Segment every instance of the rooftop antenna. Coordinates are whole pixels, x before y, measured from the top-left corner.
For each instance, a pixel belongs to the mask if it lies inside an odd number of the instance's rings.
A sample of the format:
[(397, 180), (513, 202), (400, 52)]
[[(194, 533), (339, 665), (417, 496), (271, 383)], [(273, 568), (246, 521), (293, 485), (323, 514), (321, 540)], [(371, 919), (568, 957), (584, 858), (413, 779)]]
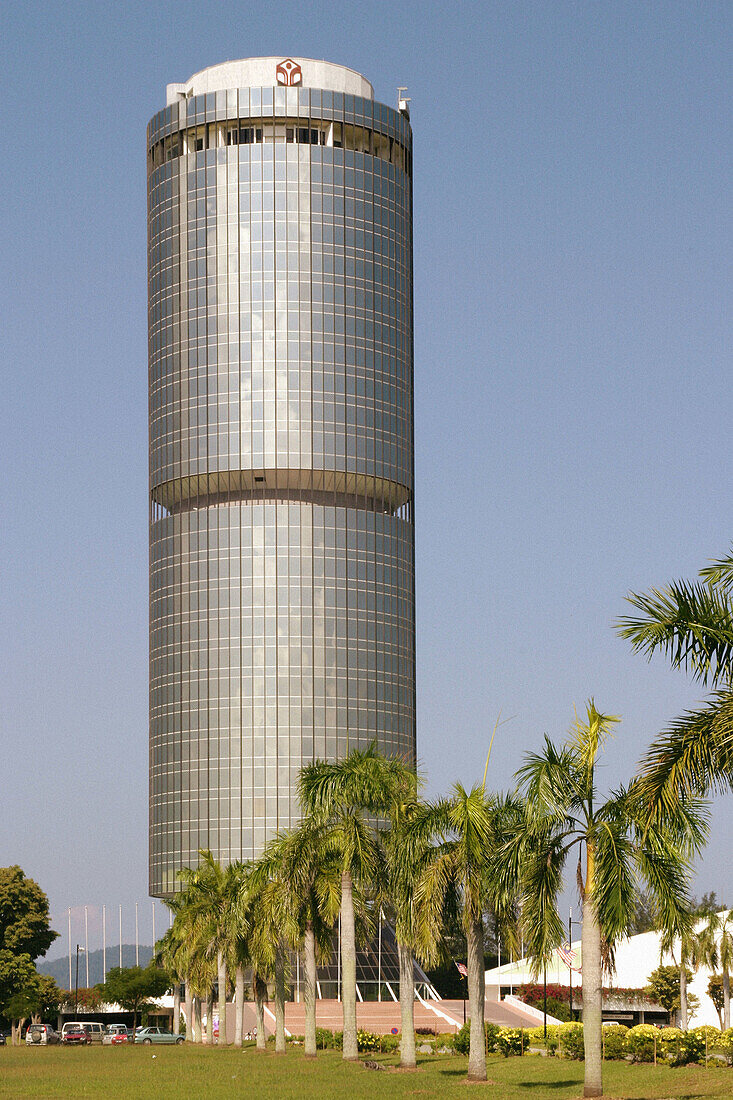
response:
[(406, 86), (397, 88), (398, 110), (409, 117), (409, 104), (411, 100), (411, 97), (407, 97), (403, 94), (408, 90)]

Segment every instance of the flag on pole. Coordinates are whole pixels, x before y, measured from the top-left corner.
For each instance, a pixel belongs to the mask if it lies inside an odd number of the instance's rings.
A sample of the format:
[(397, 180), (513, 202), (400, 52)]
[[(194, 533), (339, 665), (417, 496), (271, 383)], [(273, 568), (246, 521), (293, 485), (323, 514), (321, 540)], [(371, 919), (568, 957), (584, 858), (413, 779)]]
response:
[(574, 965), (578, 959), (578, 953), (572, 950), (571, 944), (563, 943), (558, 949), (558, 954), (560, 958), (569, 968), (575, 970), (577, 973), (581, 973), (581, 967)]
[(468, 972), (467, 967), (464, 963), (456, 962), (455, 964), (459, 972), (462, 977), (467, 978), (468, 976)]

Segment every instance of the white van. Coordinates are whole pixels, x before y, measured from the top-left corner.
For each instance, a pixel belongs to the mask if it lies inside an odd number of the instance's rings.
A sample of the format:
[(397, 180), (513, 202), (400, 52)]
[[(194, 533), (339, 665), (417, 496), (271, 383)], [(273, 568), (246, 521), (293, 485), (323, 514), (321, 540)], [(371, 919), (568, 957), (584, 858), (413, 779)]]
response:
[(92, 1043), (102, 1043), (104, 1032), (104, 1027), (100, 1022), (76, 1021), (68, 1021), (63, 1024), (61, 1035), (63, 1043), (66, 1031), (72, 1028), (83, 1028), (87, 1033)]

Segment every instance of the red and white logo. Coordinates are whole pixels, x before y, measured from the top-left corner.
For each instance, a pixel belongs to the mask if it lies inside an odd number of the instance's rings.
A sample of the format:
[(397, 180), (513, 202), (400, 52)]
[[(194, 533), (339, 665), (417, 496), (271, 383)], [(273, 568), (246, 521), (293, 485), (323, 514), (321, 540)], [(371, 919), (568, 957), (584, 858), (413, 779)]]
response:
[(294, 87), (302, 84), (302, 71), (300, 65), (295, 62), (291, 58), (287, 58), (278, 64), (276, 68), (276, 78), (278, 86)]

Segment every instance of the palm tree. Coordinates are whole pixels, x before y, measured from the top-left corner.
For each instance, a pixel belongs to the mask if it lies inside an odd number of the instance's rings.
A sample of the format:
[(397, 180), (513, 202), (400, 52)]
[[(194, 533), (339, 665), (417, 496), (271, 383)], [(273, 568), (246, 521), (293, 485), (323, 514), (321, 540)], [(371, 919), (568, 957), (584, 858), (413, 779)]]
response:
[(275, 1008), (275, 1052), (279, 1054), (286, 1052), (285, 1023), (285, 1002), (287, 989), (288, 967), (287, 946), (285, 942), (283, 922), (286, 916), (281, 901), (281, 893), (276, 882), (272, 877), (272, 861), (268, 858), (262, 857), (250, 865), (246, 890), (252, 915), (249, 933), (249, 951), (253, 966), (253, 982), (257, 1012), (257, 1049), (265, 1049), (264, 1010), (268, 980), (273, 980)]
[(467, 956), (470, 1029), (468, 1080), (486, 1080), (484, 949), (484, 914), (489, 910), (494, 912), (507, 937), (511, 941), (514, 911), (513, 884), (509, 877), (500, 875), (496, 855), (513, 837), (518, 818), (518, 809), (514, 800), (492, 795), (487, 797), (483, 783), (468, 791), (458, 782), (450, 799), (432, 806), (433, 822), (443, 834), (443, 839), (426, 862), (416, 893), (420, 934), (423, 943), (435, 928), (441, 926), (446, 909), (455, 906), (460, 910), (461, 920), (467, 943)]
[[(164, 969), (170, 977), (172, 983), (174, 1000), (173, 1017), (173, 1033), (178, 1036), (180, 1029), (180, 1013), (181, 1009), (180, 984), (186, 982), (188, 964), (187, 944), (179, 936), (179, 928), (172, 925), (155, 946), (155, 956), (157, 965)], [(190, 995), (187, 982), (186, 985), (186, 1025), (190, 1032), (191, 1024), (191, 1016)]]
[(556, 905), (569, 853), (577, 851), (577, 879), (582, 902), (583, 1012), (585, 1060), (585, 1096), (602, 1096), (602, 1047), (601, 1040), (602, 956), (604, 941), (611, 958), (615, 942), (627, 932), (633, 917), (637, 881), (647, 882), (659, 927), (676, 936), (688, 925), (686, 904), (690, 858), (701, 845), (706, 831), (700, 806), (692, 800), (676, 806), (674, 814), (659, 815), (651, 828), (635, 789), (619, 789), (603, 800), (596, 784), (596, 762), (617, 718), (599, 713), (591, 699), (584, 721), (576, 717), (568, 740), (558, 748), (547, 738), (540, 754), (528, 754), (516, 777), (525, 800), (525, 829), (505, 848), (506, 873), (517, 878), (521, 884), (524, 939), (537, 970), (562, 941), (564, 928)]
[(420, 922), (420, 910), (416, 894), (426, 868), (435, 854), (435, 842), (446, 828), (447, 823), (444, 815), (432, 805), (413, 797), (406, 801), (395, 803), (389, 810), (390, 825), (381, 833), (386, 874), (383, 896), (378, 899), (393, 920), (398, 949), (400, 975), (399, 986), (401, 1024), (400, 1067), (407, 1069), (416, 1069), (414, 1017), (414, 966), (415, 958), (428, 965), (437, 963), (440, 952), (441, 924)]
[(242, 864), (235, 862), (223, 867), (213, 856), (210, 850), (201, 849), (200, 854), (200, 864), (195, 870), (185, 869), (179, 874), (186, 887), (186, 906), (189, 912), (189, 918), (195, 927), (197, 940), (208, 954), (216, 960), (218, 993), (219, 1023), (218, 1045), (223, 1046), (227, 1044), (227, 996), (229, 964), (234, 954), (237, 931), (236, 913), (241, 889)]
[(723, 1030), (730, 1028), (731, 1024), (730, 1003), (730, 973), (733, 966), (733, 909), (712, 916), (710, 922), (713, 933), (717, 939), (717, 950), (718, 962), (722, 971), (723, 1003)]
[(680, 995), (679, 1026), (683, 1031), (688, 1029), (688, 1003), (687, 990), (688, 970), (694, 974), (702, 965), (714, 968), (717, 963), (717, 949), (715, 941), (715, 932), (713, 920), (709, 917), (707, 923), (701, 928), (695, 929), (692, 921), (681, 927), (678, 935), (674, 935), (667, 930), (663, 930), (660, 942), (660, 954), (669, 953), (674, 959), (676, 950), (679, 957), (679, 973)]
[(619, 635), (631, 641), (633, 649), (651, 658), (657, 651), (665, 654), (673, 667), (687, 671), (697, 681), (711, 688), (713, 693), (706, 703), (697, 709), (686, 712), (658, 737), (646, 754), (640, 788), (653, 807), (662, 802), (670, 808), (680, 796), (733, 789), (733, 556), (729, 555), (701, 571), (699, 582), (675, 581), (660, 590), (654, 589), (648, 594), (631, 593), (627, 599), (639, 614), (622, 618), (618, 625)]
[(324, 827), (307, 819), (294, 829), (280, 834), (271, 842), (258, 863), (275, 886), (273, 900), (276, 907), (277, 922), (289, 947), (304, 954), (305, 988), (305, 1035), (304, 1052), (306, 1057), (316, 1057), (316, 999), (317, 963), (329, 957), (332, 949), (332, 931), (340, 906), (340, 868), (332, 853), (326, 849)]
[(340, 870), (341, 965), (343, 1021), (343, 1059), (351, 1061), (358, 1060), (356, 1008), (356, 940), (354, 888), (369, 881), (381, 856), (374, 832), (365, 815), (383, 813), (402, 796), (408, 795), (415, 785), (415, 774), (402, 760), (383, 757), (373, 745), (369, 749), (352, 751), (344, 760), (335, 762), (316, 761), (301, 770), (298, 787), (300, 803), (305, 815), (324, 828), (324, 849), (338, 859)]

